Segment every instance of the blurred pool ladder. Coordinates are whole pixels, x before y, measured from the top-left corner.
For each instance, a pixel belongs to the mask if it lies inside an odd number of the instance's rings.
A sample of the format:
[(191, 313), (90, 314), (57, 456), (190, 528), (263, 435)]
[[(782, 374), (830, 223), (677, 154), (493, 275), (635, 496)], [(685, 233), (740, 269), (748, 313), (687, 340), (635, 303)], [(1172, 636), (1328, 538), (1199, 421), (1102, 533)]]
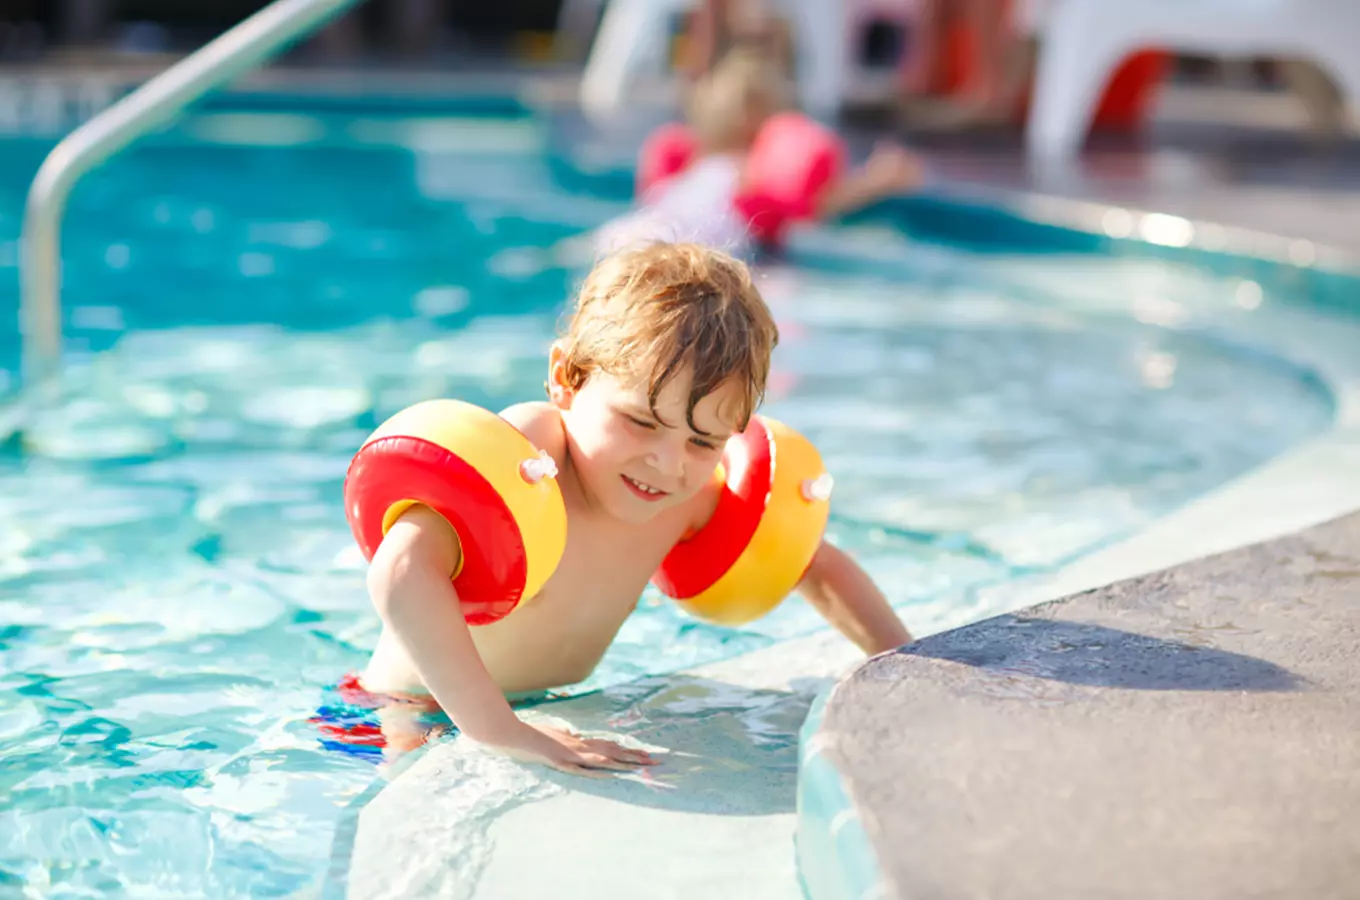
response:
[(21, 242), (21, 293), (20, 322), (23, 389), (53, 384), (60, 370), (62, 336), (60, 231), (67, 200), (78, 179), (138, 138), (166, 123), (203, 95), (275, 55), (288, 44), (316, 30), (326, 22), (364, 0), (277, 0), (150, 80), (72, 132), (48, 156), (38, 171), (29, 193)]

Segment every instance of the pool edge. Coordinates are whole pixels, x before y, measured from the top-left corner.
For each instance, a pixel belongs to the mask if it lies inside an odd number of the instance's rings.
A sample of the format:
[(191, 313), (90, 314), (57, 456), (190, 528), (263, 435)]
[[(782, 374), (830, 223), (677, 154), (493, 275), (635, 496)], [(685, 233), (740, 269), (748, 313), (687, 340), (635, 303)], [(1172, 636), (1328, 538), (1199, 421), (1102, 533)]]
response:
[(867, 834), (861, 811), (851, 798), (850, 789), (841, 768), (831, 756), (828, 738), (823, 729), (826, 709), (836, 692), (839, 682), (816, 697), (800, 732), (794, 843), (799, 884), (805, 897), (821, 900), (864, 900), (887, 895), (883, 871)]
[(1360, 864), (1336, 824), (1360, 795), (1360, 781), (1348, 763), (1360, 684), (1351, 661), (1360, 608), (1343, 599), (1360, 573), (1360, 511), (1309, 528), (936, 634), (914, 645), (864, 661), (829, 691), (819, 730), (809, 739), (825, 745), (846, 805), (836, 814), (871, 823), (843, 869), (862, 859), (879, 863), (807, 898), (838, 900), (871, 877), (880, 888), (857, 896), (896, 900), (945, 884), (959, 884), (959, 896), (990, 895), (1004, 882), (1007, 896), (1031, 898), (1099, 893), (1122, 897), (1264, 896), (1347, 896)]

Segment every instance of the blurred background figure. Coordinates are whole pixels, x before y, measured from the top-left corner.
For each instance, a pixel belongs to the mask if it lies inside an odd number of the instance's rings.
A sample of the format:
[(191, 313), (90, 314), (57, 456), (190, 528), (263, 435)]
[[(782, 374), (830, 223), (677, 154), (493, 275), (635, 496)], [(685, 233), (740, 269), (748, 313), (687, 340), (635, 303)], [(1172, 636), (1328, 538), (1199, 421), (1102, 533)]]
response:
[(770, 0), (700, 0), (689, 19), (685, 58), (681, 60), (680, 68), (692, 81), (706, 73), (733, 48), (738, 46), (761, 53), (781, 67), (787, 75), (794, 65), (791, 39), (785, 20), (770, 6)]
[[(893, 195), (912, 191), (920, 187), (924, 169), (919, 159), (896, 143), (880, 142), (861, 166), (847, 166), (842, 139), (792, 109), (788, 71), (763, 43), (735, 42), (708, 71), (698, 77), (686, 103), (686, 124), (678, 129), (664, 127), (643, 145), (639, 170), (651, 184), (639, 184), (640, 209), (602, 228), (595, 241), (601, 254), (637, 241), (692, 240), (742, 255), (751, 250), (750, 242), (769, 248), (777, 247), (794, 223), (835, 218)], [(650, 161), (659, 142), (679, 144), (660, 152), (677, 158), (663, 166)]]
[[(918, 11), (909, 46), (903, 56), (901, 72), (904, 112), (918, 124), (939, 124), (1002, 123), (1011, 118), (1023, 88), (1028, 60), (1014, 34), (1008, 0), (918, 0)], [(943, 98), (937, 91), (943, 80), (941, 67), (950, 51), (950, 26), (957, 23), (971, 38), (973, 46), (969, 76), (959, 90)], [(923, 97), (934, 102), (922, 105)]]
[[(864, 82), (878, 79), (869, 74), (897, 68), (896, 89), (890, 90), (907, 126), (933, 129), (1014, 122), (1035, 58), (1033, 46), (1021, 29), (1030, 7), (1042, 0), (883, 0), (864, 4), (850, 15), (848, 67), (855, 73), (846, 102), (852, 105), (880, 96), (878, 87)], [(771, 0), (700, 0), (687, 19), (677, 71), (691, 84), (734, 47), (755, 48), (768, 54), (791, 74), (796, 63), (798, 37), (790, 33), (785, 8)]]

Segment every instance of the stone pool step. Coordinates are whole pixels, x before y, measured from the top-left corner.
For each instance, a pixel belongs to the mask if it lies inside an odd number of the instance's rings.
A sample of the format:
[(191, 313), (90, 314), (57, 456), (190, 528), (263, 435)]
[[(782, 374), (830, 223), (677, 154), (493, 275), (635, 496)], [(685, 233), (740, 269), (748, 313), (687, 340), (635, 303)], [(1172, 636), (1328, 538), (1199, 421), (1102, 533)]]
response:
[(793, 847), (800, 730), (812, 702), (864, 657), (852, 644), (834, 632), (822, 632), (685, 672), (647, 679), (527, 711), (526, 719), (557, 718), (588, 733), (635, 740), (662, 753), (666, 761), (650, 773), (595, 780), (515, 764), (459, 739), (438, 741), (415, 753), (352, 803), (335, 838), (332, 870), (321, 895), (326, 900), (444, 897), (486, 900), (548, 897), (647, 900), (735, 897), (744, 900), (802, 900)]
[(851, 898), (1196, 898), (1354, 898), (1360, 895), (1360, 513), (1286, 536), (936, 635), (865, 663), (836, 687), (805, 734), (798, 842), (812, 900)]

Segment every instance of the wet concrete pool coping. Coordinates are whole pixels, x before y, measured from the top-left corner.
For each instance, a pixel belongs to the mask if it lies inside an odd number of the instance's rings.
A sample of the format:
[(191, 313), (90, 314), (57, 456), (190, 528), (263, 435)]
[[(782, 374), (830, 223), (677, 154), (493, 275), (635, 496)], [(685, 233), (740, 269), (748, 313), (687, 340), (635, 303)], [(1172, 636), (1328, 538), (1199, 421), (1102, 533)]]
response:
[[(877, 864), (872, 875), (841, 854), (839, 870), (804, 866), (819, 879), (810, 896), (819, 897), (1351, 897), (1360, 881), (1360, 832), (1354, 824), (1360, 797), (1360, 689), (1355, 652), (1360, 643), (1360, 513), (1316, 527), (935, 635), (859, 666), (833, 689), (809, 742), (840, 780), (849, 805), (831, 815), (853, 816)], [(846, 823), (801, 821), (800, 849), (810, 856)]]

